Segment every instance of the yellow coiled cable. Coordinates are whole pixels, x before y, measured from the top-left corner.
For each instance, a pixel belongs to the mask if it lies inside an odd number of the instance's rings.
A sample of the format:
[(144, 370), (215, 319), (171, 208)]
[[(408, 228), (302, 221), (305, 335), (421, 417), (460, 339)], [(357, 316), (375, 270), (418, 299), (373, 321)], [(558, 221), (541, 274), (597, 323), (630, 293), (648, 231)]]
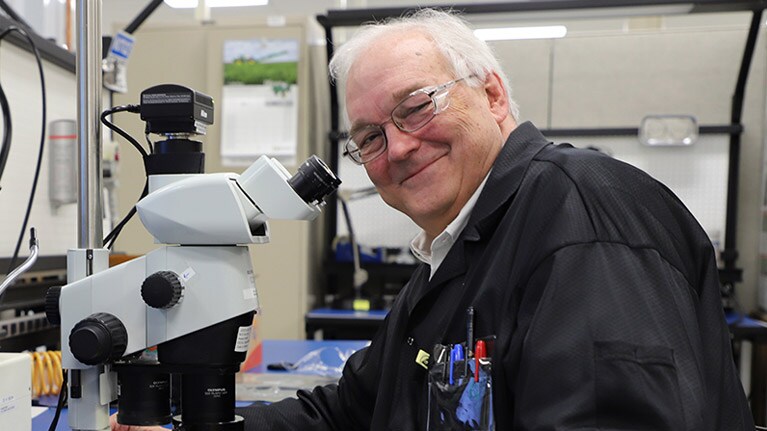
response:
[(32, 393), (33, 397), (38, 397), (46, 395), (56, 395), (60, 392), (63, 381), (63, 377), (61, 363), (61, 351), (42, 351), (40, 352), (34, 352), (30, 353), (32, 360)]

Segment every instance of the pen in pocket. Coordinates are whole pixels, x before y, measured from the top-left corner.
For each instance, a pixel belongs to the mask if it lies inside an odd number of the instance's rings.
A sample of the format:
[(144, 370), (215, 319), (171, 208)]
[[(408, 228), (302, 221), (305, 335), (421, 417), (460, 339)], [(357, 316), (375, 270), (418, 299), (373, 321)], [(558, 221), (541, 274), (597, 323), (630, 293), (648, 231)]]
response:
[(455, 382), (455, 378), (454, 371), (455, 367), (460, 361), (464, 361), (464, 355), (463, 346), (460, 344), (455, 344), (451, 352), (449, 367), (450, 367), (449, 374), (449, 382), (452, 386)]
[(476, 342), (476, 346), (474, 354), (475, 366), (474, 381), (477, 382), (479, 381), (480, 369), (480, 359), (484, 359), (486, 355), (486, 348), (484, 340), (479, 340)]

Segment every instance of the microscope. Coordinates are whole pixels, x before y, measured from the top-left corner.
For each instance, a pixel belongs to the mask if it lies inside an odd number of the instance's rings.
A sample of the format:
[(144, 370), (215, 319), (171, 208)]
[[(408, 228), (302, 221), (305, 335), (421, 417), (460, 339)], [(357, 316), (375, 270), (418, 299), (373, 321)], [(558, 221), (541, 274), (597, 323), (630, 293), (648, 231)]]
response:
[[(153, 144), (152, 152), (145, 159), (149, 193), (135, 205), (142, 224), (161, 246), (146, 255), (91, 275), (69, 278), (78, 280), (50, 290), (46, 298), (48, 318), (61, 327), (62, 367), (69, 372), (69, 426), (77, 430), (108, 430), (109, 402), (119, 398), (118, 422), (129, 425), (155, 425), (173, 422), (174, 429), (187, 431), (244, 430), (243, 418), (235, 414), (235, 374), (246, 355), (254, 315), (259, 305), (248, 245), (269, 242), (268, 219), (312, 220), (318, 216), (326, 198), (341, 182), (316, 155), (304, 162), (293, 176), (275, 159), (263, 156), (241, 174), (227, 173), (204, 174), (203, 144), (190, 138), (202, 134), (213, 121), (213, 99), (186, 87), (171, 84), (155, 86), (142, 92), (139, 111), (147, 132), (161, 135), (166, 139)], [(181, 414), (172, 416), (170, 403), (170, 375), (181, 377)], [(69, 253), (68, 267), (88, 267), (89, 253)], [(156, 346), (156, 356), (146, 354), (146, 349)], [(104, 248), (90, 253), (109, 253)]]

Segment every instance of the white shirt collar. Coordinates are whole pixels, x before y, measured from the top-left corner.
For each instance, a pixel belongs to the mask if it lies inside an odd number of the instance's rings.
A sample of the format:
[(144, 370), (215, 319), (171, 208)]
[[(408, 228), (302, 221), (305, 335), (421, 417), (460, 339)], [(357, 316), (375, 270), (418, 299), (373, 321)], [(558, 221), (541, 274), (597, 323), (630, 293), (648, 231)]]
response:
[(427, 235), (425, 231), (421, 230), (411, 242), (410, 247), (416, 258), (425, 263), (430, 265), (431, 269), (430, 280), (435, 273), (460, 234), (467, 224), (476, 202), (486, 183), (490, 174), (489, 172), (456, 217), (429, 245), (427, 242)]

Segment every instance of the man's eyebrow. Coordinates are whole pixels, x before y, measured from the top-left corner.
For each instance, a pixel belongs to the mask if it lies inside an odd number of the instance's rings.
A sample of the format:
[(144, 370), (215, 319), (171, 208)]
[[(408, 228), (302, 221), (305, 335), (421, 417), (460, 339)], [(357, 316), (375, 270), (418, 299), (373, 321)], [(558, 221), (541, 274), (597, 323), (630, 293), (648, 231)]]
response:
[(371, 126), (373, 126), (373, 124), (372, 123), (362, 122), (356, 122), (351, 125), (349, 132), (349, 135), (352, 136), (361, 130)]
[(352, 123), (348, 133), (350, 137), (351, 136), (365, 129), (378, 127), (379, 125), (387, 122), (386, 120), (382, 123), (360, 122), (356, 122)]
[(403, 99), (408, 96), (412, 93), (418, 90), (426, 87), (427, 85), (421, 83), (406, 87), (401, 90), (397, 92), (393, 93), (392, 97), (397, 104)]
[[(392, 94), (391, 99), (392, 97), (393, 103), (392, 108), (402, 101), (406, 97), (412, 93), (420, 89), (424, 88), (428, 86), (422, 83), (419, 83), (402, 89)], [(371, 126), (374, 126), (378, 124), (367, 122), (354, 122), (351, 126), (349, 132), (350, 135), (353, 135), (361, 130)]]

